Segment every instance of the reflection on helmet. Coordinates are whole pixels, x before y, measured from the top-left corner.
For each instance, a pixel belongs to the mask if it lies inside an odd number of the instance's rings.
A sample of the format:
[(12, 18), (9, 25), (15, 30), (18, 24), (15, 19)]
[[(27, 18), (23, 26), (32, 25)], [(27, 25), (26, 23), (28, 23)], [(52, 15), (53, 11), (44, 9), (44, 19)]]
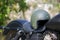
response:
[(37, 29), (41, 27), (41, 26), (45, 26), (44, 25), (50, 18), (50, 14), (49, 16), (48, 12), (45, 12), (47, 11), (40, 9), (36, 9), (38, 10), (33, 11), (33, 13), (31, 17), (31, 22), (33, 29)]

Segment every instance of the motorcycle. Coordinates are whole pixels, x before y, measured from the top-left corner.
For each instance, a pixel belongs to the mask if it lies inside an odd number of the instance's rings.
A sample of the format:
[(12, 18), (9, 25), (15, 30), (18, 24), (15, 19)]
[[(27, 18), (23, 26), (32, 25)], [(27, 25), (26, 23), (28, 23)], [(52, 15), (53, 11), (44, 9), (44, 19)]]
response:
[[(40, 32), (40, 30), (34, 30), (31, 25), (30, 22), (29, 22), (26, 20), (15, 20), (11, 22), (5, 27), (0, 26), (0, 29), (3, 29), (4, 30), (3, 35), (7, 35), (6, 36), (5, 40), (60, 40), (60, 14), (58, 14), (58, 15), (51, 19), (44, 25), (46, 28), (45, 30), (43, 27), (43, 31)], [(42, 30), (42, 29), (41, 28), (41, 30)]]

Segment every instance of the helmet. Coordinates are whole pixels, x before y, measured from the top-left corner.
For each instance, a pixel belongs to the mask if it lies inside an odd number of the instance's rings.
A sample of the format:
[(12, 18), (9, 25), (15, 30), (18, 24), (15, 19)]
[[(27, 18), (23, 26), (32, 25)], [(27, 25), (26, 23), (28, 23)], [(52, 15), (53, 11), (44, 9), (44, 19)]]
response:
[(45, 12), (47, 11), (40, 9), (36, 9), (38, 10), (33, 11), (33, 13), (31, 17), (31, 24), (33, 29), (37, 29), (41, 27), (41, 26), (45, 26), (44, 25), (50, 18), (50, 14), (49, 16), (48, 12)]

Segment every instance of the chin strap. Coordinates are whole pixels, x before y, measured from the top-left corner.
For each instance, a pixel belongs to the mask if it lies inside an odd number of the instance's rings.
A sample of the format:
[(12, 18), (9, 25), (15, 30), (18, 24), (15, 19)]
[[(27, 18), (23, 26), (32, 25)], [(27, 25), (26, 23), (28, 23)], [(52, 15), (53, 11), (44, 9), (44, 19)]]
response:
[(45, 31), (46, 27), (45, 26), (43, 27), (42, 25), (42, 27), (34, 31), (35, 32), (41, 32)]
[(45, 26), (41, 28), (40, 32), (41, 32), (45, 31), (46, 27)]

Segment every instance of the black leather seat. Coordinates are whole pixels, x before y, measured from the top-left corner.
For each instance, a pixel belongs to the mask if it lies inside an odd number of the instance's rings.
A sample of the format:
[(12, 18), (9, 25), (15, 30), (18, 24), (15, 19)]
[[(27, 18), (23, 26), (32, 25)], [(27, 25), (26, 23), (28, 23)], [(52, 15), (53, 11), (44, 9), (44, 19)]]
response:
[(46, 27), (53, 30), (60, 31), (60, 14), (57, 15), (50, 20), (46, 25)]

